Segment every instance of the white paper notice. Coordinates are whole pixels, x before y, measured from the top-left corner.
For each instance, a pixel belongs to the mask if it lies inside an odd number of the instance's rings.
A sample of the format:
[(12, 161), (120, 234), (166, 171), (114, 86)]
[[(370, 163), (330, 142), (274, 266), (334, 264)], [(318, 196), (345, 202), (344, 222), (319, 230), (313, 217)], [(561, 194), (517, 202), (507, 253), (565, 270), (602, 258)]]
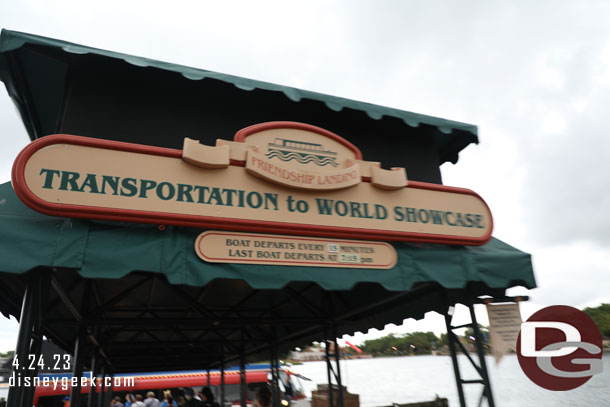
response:
[(489, 331), (491, 344), (497, 365), (503, 356), (510, 351), (515, 351), (518, 337), (520, 330), (522, 321), (520, 313), (519, 303), (513, 304), (503, 304), (497, 305), (491, 304), (487, 304), (487, 309), (490, 326)]

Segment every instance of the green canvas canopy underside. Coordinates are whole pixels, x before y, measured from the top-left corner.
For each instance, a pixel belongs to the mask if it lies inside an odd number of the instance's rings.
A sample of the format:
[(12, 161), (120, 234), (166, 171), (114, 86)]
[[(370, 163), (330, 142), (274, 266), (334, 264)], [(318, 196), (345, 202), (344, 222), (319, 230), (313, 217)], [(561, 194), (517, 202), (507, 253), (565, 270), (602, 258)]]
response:
[(143, 271), (161, 273), (167, 277), (169, 283), (177, 285), (203, 286), (217, 278), (243, 280), (256, 289), (279, 289), (293, 281), (315, 282), (326, 290), (349, 290), (361, 282), (377, 283), (390, 291), (407, 291), (420, 282), (435, 282), (446, 288), (463, 288), (470, 282), (481, 282), (491, 288), (507, 288), (514, 285), (521, 285), (530, 288), (536, 287), (529, 255), (495, 239), (480, 247), (420, 244), (392, 242), (398, 254), (397, 266), (389, 270), (357, 269), (206, 263), (197, 256), (194, 249), (194, 241), (202, 229), (167, 226), (164, 231), (155, 225), (149, 225), (56, 218), (37, 213), (21, 203), (15, 195), (10, 184), (6, 183), (0, 187), (0, 262), (0, 271), (7, 273), (23, 273), (38, 266), (75, 269), (84, 278), (119, 279), (133, 271)]

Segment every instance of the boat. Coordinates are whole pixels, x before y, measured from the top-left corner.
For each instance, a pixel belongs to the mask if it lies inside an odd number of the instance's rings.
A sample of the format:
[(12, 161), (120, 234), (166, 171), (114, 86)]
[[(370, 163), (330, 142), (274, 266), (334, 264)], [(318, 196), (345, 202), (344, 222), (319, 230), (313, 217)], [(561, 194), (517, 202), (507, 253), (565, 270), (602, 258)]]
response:
[(267, 158), (277, 158), (283, 161), (288, 161), (295, 160), (303, 164), (313, 162), (317, 165), (322, 166), (329, 165), (336, 167), (339, 165), (336, 161), (337, 152), (325, 150), (322, 144), (299, 141), (280, 138), (275, 138), (274, 142), (268, 143), (268, 150), (266, 154)]
[[(171, 390), (175, 398), (185, 394), (185, 388), (191, 388), (196, 392), (200, 392), (206, 386), (211, 388), (216, 400), (221, 400), (221, 390), (223, 378), (223, 373), (219, 370), (198, 370), (191, 371), (155, 372), (123, 374), (116, 374), (113, 379), (108, 376), (104, 378), (106, 390), (112, 382), (112, 394), (107, 396), (109, 401), (111, 396), (120, 396), (123, 400), (127, 394), (140, 394), (144, 395), (149, 391), (154, 391), (159, 399), (164, 390)], [(34, 406), (39, 407), (55, 406), (58, 402), (70, 395), (71, 388), (72, 374), (39, 374), (37, 378)], [(279, 368), (279, 382), (281, 402), (283, 406), (306, 407), (310, 404), (304, 393), (301, 380), (310, 380), (285, 368)], [(257, 388), (270, 384), (271, 378), (271, 369), (269, 364), (246, 365), (246, 396), (247, 406), (253, 407)], [(224, 370), (224, 407), (236, 406), (241, 404), (241, 375), (238, 367), (232, 367)], [(85, 372), (82, 377), (85, 383), (81, 387), (81, 394), (88, 394), (93, 387), (99, 392), (102, 387), (102, 378), (93, 378), (96, 384), (92, 385), (91, 372)]]

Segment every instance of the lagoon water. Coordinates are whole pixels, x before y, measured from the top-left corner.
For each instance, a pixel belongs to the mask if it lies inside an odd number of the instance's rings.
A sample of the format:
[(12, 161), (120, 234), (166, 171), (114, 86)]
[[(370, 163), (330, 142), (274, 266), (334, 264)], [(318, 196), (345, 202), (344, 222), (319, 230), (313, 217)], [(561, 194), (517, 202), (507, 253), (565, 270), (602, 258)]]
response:
[[(413, 357), (394, 357), (341, 361), (341, 370), (343, 382), (351, 393), (359, 394), (362, 407), (388, 406), (395, 402), (403, 403), (432, 400), (437, 395), (448, 398), (450, 407), (459, 407), (459, 402), (450, 356), (415, 356)], [(497, 367), (492, 357), (486, 359), (492, 382), (492, 389), (497, 407), (610, 407), (610, 353), (604, 353), (604, 371), (579, 388), (566, 392), (554, 392), (543, 389), (532, 383), (521, 370), (515, 355), (506, 355)], [(309, 397), (317, 383), (327, 383), (325, 362), (308, 362), (301, 365), (293, 366), (292, 370), (312, 379), (312, 382), (302, 382)], [(477, 406), (482, 386), (477, 384), (465, 385), (468, 406)], [(462, 354), (460, 358), (460, 368), (466, 378), (476, 378), (476, 374)], [(9, 389), (0, 387), (0, 397), (6, 397)]]
[[(388, 406), (395, 402), (402, 403), (433, 400), (437, 395), (448, 398), (450, 407), (459, 406), (456, 383), (450, 356), (415, 356), (411, 357), (392, 357), (341, 361), (342, 379), (349, 392), (359, 394), (361, 407)], [(487, 357), (487, 364), (492, 383), (492, 390), (497, 407), (610, 407), (610, 354), (604, 353), (604, 371), (591, 379), (581, 387), (567, 392), (552, 392), (539, 387), (530, 381), (522, 371), (515, 355), (505, 356), (497, 367), (492, 357)], [(301, 365), (293, 366), (292, 370), (312, 379), (312, 382), (304, 382), (304, 386), (309, 396), (318, 383), (327, 383), (325, 362), (308, 362)], [(470, 384), (465, 386), (467, 406), (477, 406), (481, 391), (481, 384)], [(470, 379), (478, 378), (473, 368), (462, 354), (459, 361), (463, 377)]]

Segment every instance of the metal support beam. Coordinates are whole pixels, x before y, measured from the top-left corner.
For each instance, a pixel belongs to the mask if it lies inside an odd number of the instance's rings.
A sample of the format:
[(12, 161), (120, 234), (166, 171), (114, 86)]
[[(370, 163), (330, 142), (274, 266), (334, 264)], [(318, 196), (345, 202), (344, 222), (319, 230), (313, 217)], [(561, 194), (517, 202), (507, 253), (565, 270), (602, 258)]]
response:
[(175, 292), (177, 298), (184, 300), (191, 308), (205, 318), (208, 318), (216, 321), (219, 317), (212, 312), (208, 310), (199, 302), (195, 299), (191, 297), (179, 287), (175, 285), (171, 284), (165, 284), (168, 288)]
[(477, 353), (479, 358), (479, 368), (484, 387), (482, 395), (484, 395), (487, 400), (489, 407), (495, 407), (495, 404), (492, 393), (491, 385), (485, 359), (485, 352), (483, 347), (484, 345), (474, 310), (474, 306), (471, 301), (469, 308), (472, 321)]
[(106, 368), (105, 364), (102, 364), (100, 372), (101, 384), (99, 391), (99, 394), (97, 400), (97, 407), (105, 407), (105, 404), (103, 404), (105, 397), (106, 388), (105, 385), (105, 380)]
[(451, 307), (451, 310), (447, 310), (444, 316), (446, 325), (447, 333), (447, 340), (449, 348), (456, 380), (459, 402), (460, 400), (460, 407), (466, 407), (466, 404), (462, 380), (456, 353), (455, 342), (457, 340), (453, 331), (453, 327), (451, 325), (451, 318), (453, 314), (453, 307)]
[(287, 286), (283, 289), (290, 294), (291, 298), (297, 302), (301, 305), (313, 316), (317, 317), (326, 313), (315, 304), (305, 298), (297, 291)]
[[(95, 402), (97, 394), (97, 388), (94, 382), (94, 386), (90, 386), (90, 389), (88, 394), (87, 403), (87, 407), (95, 407)], [(91, 361), (91, 379), (93, 380), (97, 377), (98, 363), (98, 355), (94, 354)]]
[[(270, 323), (269, 318), (226, 318), (222, 320), (215, 318), (205, 318), (199, 317), (195, 318), (145, 318), (137, 319), (122, 317), (124, 318), (88, 318), (83, 321), (87, 326), (124, 326), (138, 327), (147, 326), (178, 326), (211, 325), (215, 328), (240, 328), (246, 325), (264, 325)], [(311, 324), (320, 324), (325, 321), (322, 317), (305, 317), (301, 318), (283, 318), (280, 322), (285, 325), (292, 325), (299, 326)], [(52, 320), (55, 324), (63, 323), (68, 324), (73, 323), (73, 320), (67, 319), (56, 319)]]
[[(480, 407), (485, 399), (488, 407), (495, 407), (489, 376), (486, 365), (483, 339), (476, 318), (474, 307), (474, 303), (479, 301), (476, 299), (468, 299), (466, 306), (469, 308), (471, 323), (458, 326), (451, 326), (451, 317), (453, 314), (453, 307), (449, 307), (445, 314), (445, 319), (447, 330), (447, 338), (455, 374), (459, 398), (461, 407), (467, 407), (463, 386), (470, 384), (481, 384), (483, 388), (478, 404)], [(468, 351), (465, 345), (460, 342), (459, 338), (454, 331), (464, 327), (469, 327), (473, 329), (474, 344), (478, 357), (478, 365)], [(477, 379), (463, 379), (461, 375), (457, 355), (457, 347), (463, 352), (480, 377)], [(492, 299), (487, 301), (494, 301)]]
[(82, 322), (82, 314), (78, 310), (74, 303), (71, 300), (68, 295), (58, 281), (54, 275), (51, 281), (51, 283), (58, 296), (77, 322)]
[(344, 407), (344, 399), (342, 383), (341, 377), (340, 360), (341, 355), (340, 354), (340, 350), (337, 338), (336, 330), (336, 326), (333, 321), (332, 328), (333, 336), (335, 352), (336, 366), (336, 379), (338, 390), (338, 407)]
[[(81, 332), (77, 338), (76, 343), (74, 349), (74, 367), (72, 377), (81, 378), (83, 373), (83, 362), (85, 354), (86, 338), (85, 333)], [(77, 385), (72, 387), (70, 395), (70, 401), (71, 405), (76, 406), (81, 406), (81, 380), (77, 380)]]
[(242, 345), (242, 347), (240, 350), (240, 395), (241, 407), (246, 407), (247, 401), (247, 395), (246, 372), (246, 367), (244, 350)]
[[(30, 362), (32, 357), (37, 358), (33, 361), (37, 362), (41, 352), (43, 330), (42, 329), (47, 295), (48, 279), (48, 275), (41, 271), (35, 271), (29, 274), (21, 309), (19, 330), (14, 359), (17, 362), (13, 365), (12, 372), (16, 379), (28, 376), (32, 377), (36, 375), (38, 371), (29, 369)], [(31, 386), (25, 388), (22, 386), (13, 386), (9, 388), (7, 407), (20, 407), (28, 405), (34, 397), (33, 393), (35, 389)]]
[[(98, 306), (94, 309), (90, 311), (90, 316), (99, 315), (108, 310), (114, 305), (126, 297), (133, 294), (133, 290), (142, 286), (150, 280), (155, 281), (155, 277), (151, 276), (148, 276), (130, 286), (125, 289), (120, 293), (104, 303), (104, 304)], [(148, 305), (150, 306), (150, 302)]]
[[(35, 300), (35, 306), (34, 313), (32, 341), (30, 349), (30, 354), (35, 362), (34, 369), (28, 371), (30, 377), (33, 378), (37, 376), (39, 366), (38, 362), (42, 360), (43, 329), (44, 325), (46, 306), (48, 298), (49, 286), (51, 275), (50, 273), (41, 271), (36, 273), (32, 276), (36, 286), (37, 296)], [(28, 406), (33, 404), (36, 390), (34, 386), (30, 386), (23, 392), (23, 405)]]
[(107, 393), (107, 397), (108, 401), (112, 399), (114, 391), (114, 379), (115, 375), (114, 372), (110, 372), (110, 385)]
[(270, 356), (271, 382), (272, 407), (279, 407), (280, 403), (279, 378), (279, 364), (277, 346), (275, 331), (272, 331), (269, 346), (270, 344)]
[[(33, 308), (35, 292), (34, 284), (30, 282), (26, 288), (23, 300), (21, 311), (17, 344), (13, 362), (12, 374), (15, 378), (20, 377), (24, 369), (20, 369), (22, 364), (27, 364), (28, 357), (32, 335), (33, 313)], [(9, 388), (7, 407), (22, 407), (22, 397), (24, 389), (22, 386), (13, 386)], [(19, 366), (17, 369), (15, 366)]]
[[(398, 306), (402, 304), (406, 304), (422, 296), (434, 293), (438, 290), (438, 286), (431, 284), (425, 284), (415, 288), (408, 292), (401, 292), (397, 294), (392, 294), (377, 302), (363, 307), (357, 307), (345, 313), (333, 316), (334, 320), (338, 322), (351, 320), (361, 318), (373, 310), (377, 307), (386, 306)], [(325, 321), (317, 321), (317, 323), (313, 321), (308, 322), (302, 321), (304, 323), (299, 325), (299, 329), (284, 335), (277, 340), (281, 343), (286, 342), (296, 338), (313, 334), (318, 334), (320, 327)], [(264, 350), (267, 346), (262, 344), (250, 348), (248, 353), (253, 354)]]
[(328, 340), (328, 331), (326, 325), (324, 327), (325, 357), (327, 370), (328, 388), (328, 393), (329, 407), (334, 407), (334, 400), (332, 388), (332, 378), (331, 371), (334, 376), (334, 372), (332, 367), (330, 351), (330, 343)]
[[(324, 299), (326, 309), (327, 309), (330, 316), (328, 321), (323, 325), (323, 329), (325, 345), (325, 352), (327, 368), (329, 407), (344, 407), (344, 397), (342, 385), (340, 366), (340, 351), (337, 336), (337, 328), (336, 323), (333, 297), (327, 292)], [(335, 401), (333, 384), (332, 379), (334, 378), (336, 385), (337, 396)], [(334, 355), (335, 365), (333, 368), (332, 357)], [(333, 349), (331, 351), (331, 345)]]
[(220, 372), (221, 376), (220, 395), (220, 406), (224, 406), (225, 396), (225, 376), (224, 355), (224, 347), (221, 352), (221, 361)]
[[(42, 335), (36, 335), (32, 342), (29, 356), (33, 358), (34, 364), (34, 370), (28, 370), (29, 375), (32, 379), (38, 375), (38, 366), (37, 362), (41, 359), (42, 341)], [(24, 406), (28, 406), (33, 405), (35, 394), (35, 390), (36, 390), (34, 386), (28, 386), (23, 392), (22, 398), (22, 402)], [(27, 365), (30, 365), (29, 360)]]

